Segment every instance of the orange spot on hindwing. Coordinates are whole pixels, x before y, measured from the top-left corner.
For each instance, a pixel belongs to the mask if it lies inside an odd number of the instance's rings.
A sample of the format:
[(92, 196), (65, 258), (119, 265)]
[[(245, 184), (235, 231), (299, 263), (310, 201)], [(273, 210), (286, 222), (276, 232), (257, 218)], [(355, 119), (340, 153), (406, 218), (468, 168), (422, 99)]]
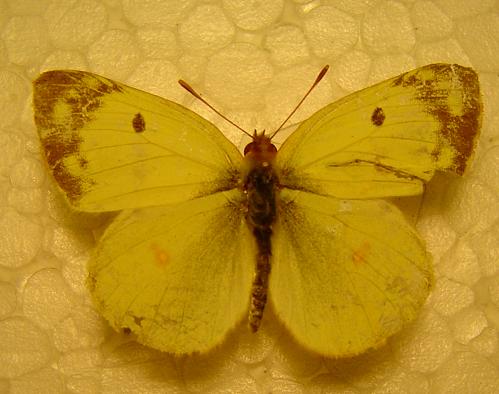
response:
[(367, 262), (367, 258), (370, 252), (371, 248), (370, 242), (364, 241), (358, 248), (353, 251), (352, 256), (352, 261), (356, 264), (360, 264), (365, 263)]
[(168, 264), (170, 260), (170, 256), (167, 251), (156, 243), (152, 243), (150, 246), (154, 254), (154, 260), (159, 267), (161, 268), (165, 268)]

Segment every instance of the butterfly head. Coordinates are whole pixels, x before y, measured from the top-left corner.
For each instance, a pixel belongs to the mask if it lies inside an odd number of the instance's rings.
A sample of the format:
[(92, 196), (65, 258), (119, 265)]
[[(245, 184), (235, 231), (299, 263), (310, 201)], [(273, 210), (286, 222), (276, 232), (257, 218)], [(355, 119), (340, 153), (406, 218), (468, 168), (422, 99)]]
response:
[(252, 162), (260, 163), (265, 166), (270, 164), (274, 159), (277, 153), (277, 149), (274, 144), (273, 145), (269, 136), (265, 135), (265, 131), (259, 134), (256, 129), (252, 137), (253, 141), (246, 145), (244, 151), (244, 155), (246, 159)]

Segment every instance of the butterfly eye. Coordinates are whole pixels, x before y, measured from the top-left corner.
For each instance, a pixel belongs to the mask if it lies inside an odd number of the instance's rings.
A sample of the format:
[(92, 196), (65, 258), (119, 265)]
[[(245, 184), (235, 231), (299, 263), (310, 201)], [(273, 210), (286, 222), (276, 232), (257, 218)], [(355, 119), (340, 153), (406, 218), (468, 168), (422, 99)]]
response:
[(270, 144), (267, 149), (268, 153), (277, 153), (277, 148), (274, 146), (276, 145)]
[(252, 143), (247, 144), (244, 150), (244, 156), (245, 156), (250, 152), (254, 151), (256, 148), (257, 144), (254, 142), (250, 142)]
[(244, 156), (249, 156), (247, 155), (252, 154), (254, 158), (258, 158), (258, 160), (263, 161), (267, 161), (272, 160), (275, 156), (277, 149), (271, 142), (267, 137), (263, 138), (259, 138), (252, 142), (246, 145), (244, 152)]

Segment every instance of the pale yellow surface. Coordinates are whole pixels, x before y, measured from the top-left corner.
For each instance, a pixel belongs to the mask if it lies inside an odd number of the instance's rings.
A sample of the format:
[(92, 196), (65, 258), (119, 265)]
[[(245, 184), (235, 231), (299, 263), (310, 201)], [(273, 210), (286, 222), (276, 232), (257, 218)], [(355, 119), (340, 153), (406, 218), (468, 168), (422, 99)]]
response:
[(397, 332), (417, 315), (432, 286), (433, 278), (430, 256), (426, 253), (424, 243), (395, 207), (381, 200), (339, 200), (309, 193), (284, 190), (281, 194), (281, 204), (273, 242), (273, 264), (270, 282), (270, 296), (276, 313), (300, 344), (309, 349), (331, 357), (348, 357), (382, 345), (388, 337)]
[[(174, 393), (234, 392), (239, 393), (459, 393), (464, 392), (495, 393), (499, 391), (499, 98), (499, 11), (497, 0), (307, 1), (164, 1), (120, 0), (116, 1), (0, 0), (0, 172), (1, 176), (0, 253), (0, 391), (14, 393), (101, 393), (169, 392)], [(377, 350), (351, 359), (332, 361), (298, 346), (269, 307), (260, 332), (253, 336), (242, 324), (220, 347), (202, 357), (176, 358), (154, 351), (114, 332), (94, 308), (85, 284), (90, 253), (109, 222), (107, 215), (78, 214), (69, 209), (44, 167), (32, 114), (31, 83), (41, 72), (54, 69), (89, 70), (181, 103), (212, 121), (241, 149), (241, 134), (208, 111), (178, 86), (177, 79), (185, 79), (247, 130), (274, 130), (304, 93), (322, 65), (330, 64), (329, 74), (291, 122), (296, 124), (321, 108), (353, 92), (411, 69), (436, 62), (455, 63), (474, 68), (478, 73), (484, 101), (484, 126), (471, 171), (463, 177), (436, 176), (416, 205), (415, 223), (435, 261), (435, 287), (417, 320)]]
[[(40, 139), (51, 167), (62, 190), (67, 194), (69, 201), (76, 209), (89, 212), (101, 212), (168, 204), (202, 196), (215, 191), (231, 189), (242, 157), (235, 146), (226, 139), (216, 127), (188, 109), (175, 103), (93, 74), (75, 71), (56, 71), (41, 75), (34, 84), (34, 106)], [(138, 132), (133, 128), (133, 119), (138, 113), (145, 121), (145, 130)]]
[(89, 287), (98, 309), (116, 330), (129, 330), (137, 336), (139, 342), (157, 349), (175, 354), (204, 353), (221, 344), (228, 332), (247, 314), (256, 249), (250, 232), (240, 211), (240, 191), (220, 193), (174, 205), (126, 211), (119, 215), (101, 238), (89, 264)]
[[(424, 184), (432, 178), (436, 170), (462, 174), (471, 158), (481, 130), (482, 107), (477, 76), (473, 70), (456, 65), (435, 64), (425, 66), (359, 91), (325, 107), (302, 123), (294, 133), (284, 142), (276, 163), (282, 173), (281, 182), (285, 187), (312, 190), (319, 194), (345, 198), (363, 199), (414, 195), (422, 193)], [(381, 114), (378, 123), (374, 121), (377, 111)]]

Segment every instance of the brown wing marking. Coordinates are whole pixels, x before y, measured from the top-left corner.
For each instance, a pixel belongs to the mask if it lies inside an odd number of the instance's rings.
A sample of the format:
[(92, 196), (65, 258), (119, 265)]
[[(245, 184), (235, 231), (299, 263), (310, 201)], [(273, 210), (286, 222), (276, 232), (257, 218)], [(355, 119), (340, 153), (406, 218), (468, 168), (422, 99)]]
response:
[(83, 179), (65, 166), (64, 159), (72, 155), (83, 170), (89, 164), (80, 151), (80, 146), (83, 141), (81, 130), (84, 125), (95, 118), (94, 112), (102, 106), (102, 97), (113, 92), (121, 92), (123, 88), (109, 80), (99, 78), (93, 74), (76, 71), (50, 71), (42, 74), (34, 82), (34, 91), (33, 102), (35, 110), (35, 120), (47, 162), (59, 186), (65, 191), (70, 201), (76, 203), (82, 194), (92, 186), (91, 182)]
[[(393, 86), (415, 87), (417, 91), (416, 98), (424, 103), (427, 112), (435, 118), (441, 126), (438, 134), (439, 142), (432, 153), (438, 163), (443, 146), (451, 146), (455, 153), (452, 165), (441, 170), (452, 171), (459, 175), (463, 174), (472, 157), (481, 127), (482, 105), (478, 77), (472, 69), (457, 65), (439, 64), (431, 64), (414, 73), (410, 72), (402, 75), (393, 81)], [(450, 106), (450, 95), (457, 93), (461, 95), (462, 110), (457, 114)], [(424, 69), (432, 71), (425, 74)], [(448, 89), (454, 85), (455, 89)]]

